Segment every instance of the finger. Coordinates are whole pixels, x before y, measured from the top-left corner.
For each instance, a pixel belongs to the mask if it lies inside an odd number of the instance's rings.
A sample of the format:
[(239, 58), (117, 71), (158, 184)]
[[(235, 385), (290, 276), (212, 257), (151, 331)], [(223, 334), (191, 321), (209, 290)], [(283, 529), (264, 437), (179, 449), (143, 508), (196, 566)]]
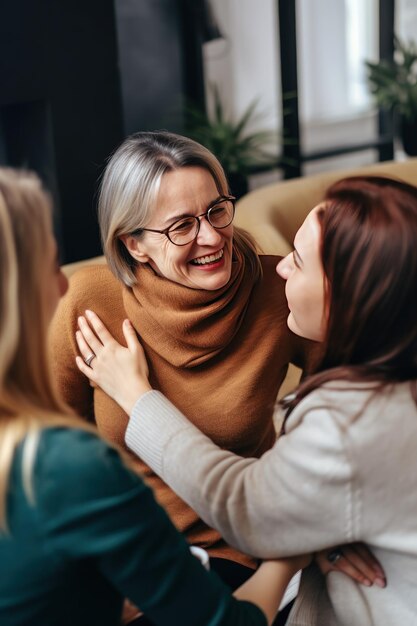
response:
[(360, 572), (367, 578), (373, 582), (375, 578), (377, 578), (378, 574), (369, 563), (367, 559), (364, 558), (354, 550), (352, 546), (343, 546), (343, 556)]
[(375, 572), (385, 578), (385, 573), (380, 563), (371, 551), (365, 544), (361, 543), (356, 543), (351, 545), (351, 547), (369, 566), (375, 570)]
[(126, 319), (124, 320), (122, 328), (128, 349), (132, 352), (139, 350), (137, 349), (143, 350), (143, 349), (137, 337), (136, 331), (130, 321)]
[(94, 330), (98, 338), (99, 338), (103, 345), (110, 342), (115, 341), (114, 338), (107, 328), (98, 316), (94, 312), (90, 310), (86, 310), (85, 314), (90, 324)]
[(99, 354), (104, 345), (101, 342), (97, 337), (95, 333), (91, 328), (87, 320), (84, 316), (78, 316), (78, 323), (79, 329), (82, 334), (84, 339), (91, 349), (95, 354)]
[(386, 582), (385, 573), (381, 566), (366, 546), (362, 544), (353, 544), (347, 548), (344, 548), (343, 552), (354, 566), (358, 569), (368, 578), (374, 583), (381, 587), (386, 587)]
[(336, 563), (332, 565), (332, 570), (340, 571), (358, 582), (363, 584), (368, 587), (372, 585), (372, 581), (366, 576), (358, 569), (356, 568), (354, 564), (349, 561), (343, 554)]
[(76, 360), (76, 364), (79, 370), (90, 380), (90, 384), (92, 384), (92, 386), (97, 386), (96, 381), (96, 375), (94, 371), (94, 370), (87, 366), (81, 357), (77, 356), (75, 360)]
[(86, 341), (81, 331), (77, 330), (75, 334), (76, 339), (80, 353), (83, 358), (83, 359), (87, 359), (93, 352), (92, 348), (89, 345)]

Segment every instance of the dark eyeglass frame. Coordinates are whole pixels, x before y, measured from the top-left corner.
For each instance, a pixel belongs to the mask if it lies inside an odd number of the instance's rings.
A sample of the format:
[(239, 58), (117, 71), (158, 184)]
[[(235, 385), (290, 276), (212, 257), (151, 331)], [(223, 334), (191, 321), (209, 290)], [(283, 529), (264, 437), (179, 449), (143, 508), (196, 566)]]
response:
[[(197, 221), (197, 231), (194, 237), (189, 241), (180, 244), (173, 241), (168, 233), (177, 223), (188, 218), (185, 216), (176, 221), (168, 227), (162, 230), (147, 228), (140, 228), (132, 232), (131, 235), (135, 236), (140, 235), (143, 231), (152, 232), (165, 235), (172, 244), (178, 246), (182, 246), (187, 245), (197, 238), (200, 230), (201, 219), (205, 218), (209, 222), (210, 226), (216, 230), (220, 230), (228, 227), (233, 221), (235, 214), (235, 207), (236, 197), (232, 196), (220, 196), (214, 201), (213, 201), (204, 213), (197, 216), (187, 216)], [(230, 222), (224, 226), (219, 227), (212, 224), (210, 220), (210, 212), (219, 205), (222, 201), (231, 201), (233, 208), (233, 213)]]

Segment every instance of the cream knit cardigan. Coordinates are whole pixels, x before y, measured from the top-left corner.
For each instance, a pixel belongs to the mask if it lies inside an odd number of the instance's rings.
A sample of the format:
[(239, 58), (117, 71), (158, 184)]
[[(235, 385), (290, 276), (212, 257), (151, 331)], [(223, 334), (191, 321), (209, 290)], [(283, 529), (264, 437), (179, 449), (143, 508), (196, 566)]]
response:
[(324, 388), (314, 391), (297, 406), (287, 422), (286, 431), (273, 448), (259, 459), (239, 457), (218, 447), (195, 427), (158, 392), (148, 392), (135, 404), (126, 433), (126, 444), (147, 462), (210, 525), (219, 530), (227, 541), (241, 550), (262, 558), (272, 558), (319, 550), (323, 548), (356, 541), (365, 541), (384, 567), (388, 583), (385, 589), (361, 586), (336, 571), (324, 578), (314, 565), (303, 573), (299, 595), (289, 621), (292, 626), (392, 626), (417, 624), (417, 408), (411, 396), (409, 383), (397, 384), (377, 393), (364, 384), (333, 383)]

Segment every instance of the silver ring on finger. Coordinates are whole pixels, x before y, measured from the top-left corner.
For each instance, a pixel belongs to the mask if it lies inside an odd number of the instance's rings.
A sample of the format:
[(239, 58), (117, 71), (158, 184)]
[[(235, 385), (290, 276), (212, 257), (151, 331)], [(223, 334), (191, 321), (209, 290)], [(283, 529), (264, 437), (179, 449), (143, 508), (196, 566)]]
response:
[(86, 364), (86, 365), (90, 367), (91, 363), (96, 356), (94, 353), (89, 354), (84, 360)]

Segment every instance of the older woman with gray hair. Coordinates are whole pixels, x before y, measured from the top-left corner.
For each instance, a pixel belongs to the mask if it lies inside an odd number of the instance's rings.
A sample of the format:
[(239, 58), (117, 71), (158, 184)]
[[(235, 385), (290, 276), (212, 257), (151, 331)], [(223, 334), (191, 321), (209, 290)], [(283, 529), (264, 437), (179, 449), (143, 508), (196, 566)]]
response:
[[(303, 366), (304, 343), (289, 331), (286, 322), (288, 312), (282, 280), (277, 289), (275, 270), (278, 258), (270, 256), (258, 256), (254, 242), (248, 234), (233, 226), (235, 203), (220, 163), (207, 149), (190, 139), (166, 132), (144, 132), (128, 137), (111, 158), (103, 177), (99, 199), (99, 219), (103, 246), (108, 264), (84, 267), (72, 277), (69, 291), (61, 303), (53, 323), (51, 338), (56, 375), (62, 397), (82, 416), (97, 423), (100, 434), (123, 446), (128, 417), (104, 392), (91, 386), (74, 362), (78, 351), (74, 335), (79, 317), (92, 308), (118, 340), (122, 342), (121, 321), (126, 318), (130, 319), (144, 347), (149, 364), (151, 385), (163, 393), (217, 444), (237, 454), (249, 457), (259, 457), (274, 444), (276, 436), (272, 417), (277, 394), (291, 361)], [(233, 589), (247, 578), (256, 566), (255, 560), (228, 546), (217, 531), (210, 528), (158, 477), (137, 457), (134, 462), (177, 527), (185, 533), (189, 542), (206, 548), (210, 552), (212, 566)], [(94, 356), (87, 355), (86, 363)]]

